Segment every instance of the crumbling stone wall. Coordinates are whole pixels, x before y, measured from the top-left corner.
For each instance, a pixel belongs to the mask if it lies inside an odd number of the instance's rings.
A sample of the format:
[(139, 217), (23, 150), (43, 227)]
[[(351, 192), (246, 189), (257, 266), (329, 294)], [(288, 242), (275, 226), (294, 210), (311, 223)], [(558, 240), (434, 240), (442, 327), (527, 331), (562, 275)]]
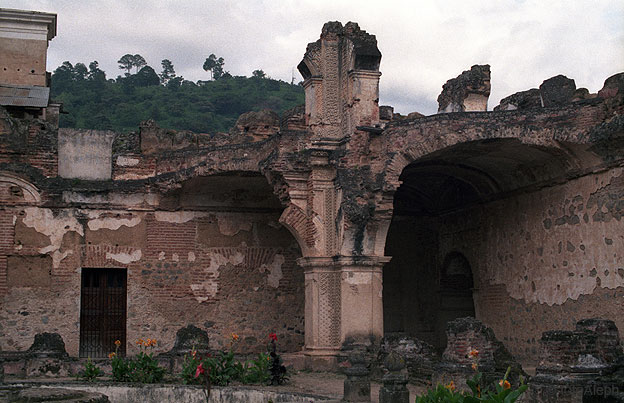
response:
[(555, 330), (544, 332), (540, 340), (540, 362), (535, 375), (530, 381), (526, 400), (533, 402), (597, 402), (607, 401), (620, 402), (624, 397), (624, 363), (618, 329), (612, 321), (597, 318), (579, 320), (573, 330)]
[[(395, 256), (389, 268), (414, 271), (405, 277), (415, 281), (426, 273), (430, 283), (441, 284), (436, 276), (447, 253), (461, 253), (473, 268), (475, 312), (522, 359), (531, 361), (538, 332), (591, 310), (618, 321), (616, 307), (622, 296), (621, 219), (624, 106), (620, 77), (610, 78), (596, 98), (573, 90), (567, 78), (550, 81), (566, 96), (553, 92), (548, 107), (464, 113), (473, 104), (484, 110), (484, 98), (489, 90), (488, 66), (475, 67), (475, 80), (465, 81), (452, 113), (389, 120), (388, 110), (380, 120), (378, 94), (380, 54), (375, 37), (352, 23), (327, 22), (318, 41), (310, 43), (299, 68), (305, 80), (306, 104), (277, 120), (270, 115), (269, 124), (243, 125), (226, 136), (173, 131), (147, 121), (134, 133), (113, 136), (110, 180), (100, 181), (58, 177), (57, 130), (42, 122), (11, 119), (0, 108), (0, 131), (9, 140), (0, 145), (0, 199), (8, 201), (0, 207), (0, 318), (7, 327), (0, 341), (14, 350), (26, 347), (34, 333), (45, 330), (61, 333), (71, 354), (77, 353), (80, 267), (128, 268), (128, 338), (157, 337), (169, 351), (176, 330), (191, 323), (207, 331), (216, 346), (233, 330), (243, 336), (243, 349), (262, 348), (262, 334), (275, 329), (287, 351), (302, 347), (304, 304), (306, 353), (335, 358), (346, 339), (378, 339), (383, 333), (382, 266)], [(428, 294), (419, 302), (394, 301), (396, 308), (410, 308), (398, 327), (420, 333), (434, 315), (424, 309)], [(407, 243), (387, 246), (386, 239), (394, 243), (404, 228), (392, 228), (393, 210), (396, 222), (421, 224), (417, 238), (430, 240), (418, 249)], [(400, 321), (385, 315), (392, 328)], [(387, 285), (402, 283), (397, 275)]]
[[(265, 144), (255, 148), (244, 145), (241, 152), (225, 147), (225, 156), (211, 153), (211, 165), (215, 166), (239, 153), (241, 162), (227, 165), (225, 169), (254, 168), (250, 173), (205, 180), (200, 177), (215, 171), (196, 162), (202, 158), (196, 154), (191, 162), (186, 157), (190, 152), (141, 154), (131, 136), (125, 136), (123, 147), (116, 138), (113, 148), (122, 152), (112, 157), (114, 183), (57, 178), (54, 170), (38, 164), (52, 154), (56, 163), (56, 132), (37, 123), (31, 126), (8, 117), (1, 121), (12, 141), (4, 144), (0, 171), (5, 170), (0, 176), (0, 196), (5, 203), (0, 210), (0, 286), (2, 333), (0, 344), (4, 350), (24, 350), (37, 332), (49, 331), (59, 333), (66, 342), (68, 352), (74, 356), (78, 354), (80, 305), (80, 269), (87, 267), (128, 269), (128, 310), (127, 329), (128, 353), (135, 353), (134, 339), (150, 337), (160, 340), (158, 351), (170, 350), (177, 329), (192, 323), (208, 331), (213, 349), (223, 346), (233, 331), (241, 335), (240, 352), (261, 351), (266, 347), (266, 334), (276, 332), (280, 338), (280, 347), (286, 351), (300, 351), (303, 338), (303, 275), (294, 262), (301, 255), (296, 240), (278, 223), (282, 207), (264, 178), (257, 173), (259, 162), (275, 147)], [(146, 179), (159, 177), (155, 189)], [(171, 175), (180, 168), (183, 175)], [(195, 166), (185, 172), (183, 166)]]

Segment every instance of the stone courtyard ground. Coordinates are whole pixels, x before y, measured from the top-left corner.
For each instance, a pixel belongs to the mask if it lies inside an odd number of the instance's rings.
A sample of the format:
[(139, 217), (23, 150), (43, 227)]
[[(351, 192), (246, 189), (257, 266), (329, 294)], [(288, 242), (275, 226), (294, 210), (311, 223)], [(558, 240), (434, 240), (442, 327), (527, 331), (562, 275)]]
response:
[[(289, 392), (327, 397), (333, 400), (340, 400), (343, 395), (343, 384), (345, 376), (341, 374), (326, 372), (317, 372), (299, 371), (293, 373), (288, 384), (279, 387), (267, 386), (251, 386), (248, 388), (286, 393)], [(6, 380), (8, 384), (47, 384), (62, 388), (70, 385), (74, 387), (80, 384), (91, 385), (80, 382), (76, 382), (75, 378), (44, 378), (14, 379), (10, 378)], [(375, 382), (371, 382), (371, 402), (379, 402), (379, 390), (382, 384)], [(410, 401), (414, 401), (417, 394), (423, 393), (426, 389), (425, 387), (408, 384), (410, 392)], [(108, 380), (105, 376), (102, 380)]]
[[(342, 398), (343, 394), (343, 384), (345, 376), (341, 374), (320, 372), (310, 372), (300, 371), (292, 376), (290, 384), (285, 387), (294, 392), (317, 394), (338, 398)], [(407, 384), (410, 391), (410, 401), (414, 401), (417, 394), (420, 394), (426, 391), (426, 387)], [(371, 382), (371, 402), (379, 402), (379, 390), (382, 384), (375, 382)]]

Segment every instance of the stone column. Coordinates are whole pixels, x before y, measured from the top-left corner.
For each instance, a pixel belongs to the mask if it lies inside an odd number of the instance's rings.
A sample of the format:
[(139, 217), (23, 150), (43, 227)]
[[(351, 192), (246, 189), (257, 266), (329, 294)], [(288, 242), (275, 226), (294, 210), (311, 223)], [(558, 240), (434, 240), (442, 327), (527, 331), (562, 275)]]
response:
[(383, 333), (382, 276), (382, 265), (391, 259), (387, 257), (355, 256), (338, 256), (334, 257), (303, 257), (298, 260), (299, 265), (305, 269), (305, 354), (312, 356), (322, 356), (330, 360), (334, 359), (346, 338), (381, 338)]
[(380, 389), (379, 396), (379, 403), (409, 403), (409, 391), (406, 386), (408, 379), (408, 375), (404, 372), (405, 363), (401, 356), (396, 352), (392, 352), (385, 358), (384, 365), (389, 372), (383, 377), (383, 385)]
[(344, 382), (344, 388), (343, 401), (348, 402), (371, 402), (371, 391), (370, 386), (369, 371), (366, 366), (366, 360), (364, 352), (357, 349), (349, 354), (349, 363), (352, 365), (344, 371), (347, 377)]

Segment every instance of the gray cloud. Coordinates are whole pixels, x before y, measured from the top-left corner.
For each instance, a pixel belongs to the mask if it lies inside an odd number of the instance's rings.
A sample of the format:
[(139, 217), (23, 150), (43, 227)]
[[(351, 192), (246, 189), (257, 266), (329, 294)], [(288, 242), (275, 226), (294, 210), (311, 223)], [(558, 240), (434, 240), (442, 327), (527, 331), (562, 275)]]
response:
[(489, 104), (494, 107), (501, 98), (515, 92), (538, 86), (545, 79), (561, 73), (575, 79), (578, 87), (587, 87), (592, 93), (600, 89), (605, 78), (624, 69), (624, 3), (618, 0), (579, 0), (575, 1), (503, 0), (486, 2), (462, 0), (392, 1), (278, 0), (265, 1), (171, 0), (101, 0), (3, 0), (4, 7), (54, 12), (58, 14), (58, 36), (50, 43), (48, 69), (53, 70), (65, 60), (73, 62), (97, 60), (110, 78), (120, 74), (116, 61), (125, 53), (140, 53), (159, 72), (161, 59), (171, 59), (178, 73), (191, 80), (205, 79), (208, 75), (201, 68), (204, 60), (211, 52), (225, 58), (225, 69), (236, 75), (250, 75), (254, 69), (262, 69), (273, 78), (290, 81), (292, 72), (304, 53), (306, 44), (317, 39), (324, 21), (357, 21), (363, 29), (377, 36), (382, 55), (381, 103), (393, 105), (399, 113), (418, 111), (428, 114), (436, 112), (436, 99), (444, 82), (475, 64), (489, 63), (492, 67), (492, 93)]

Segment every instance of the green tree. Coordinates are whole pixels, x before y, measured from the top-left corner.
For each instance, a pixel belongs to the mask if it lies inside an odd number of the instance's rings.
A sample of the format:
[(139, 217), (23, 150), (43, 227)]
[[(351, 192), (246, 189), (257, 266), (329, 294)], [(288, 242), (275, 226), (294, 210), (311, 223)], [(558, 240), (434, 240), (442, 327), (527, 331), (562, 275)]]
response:
[(185, 79), (181, 76), (177, 76), (179, 77), (175, 77), (168, 81), (166, 85), (168, 88), (172, 88), (175, 89), (179, 88), (184, 80)]
[(92, 61), (89, 65), (89, 71), (87, 75), (87, 78), (92, 81), (99, 82), (107, 81), (106, 80), (106, 76), (104, 71), (99, 68), (99, 63), (96, 61)]
[(211, 72), (211, 81), (212, 79), (216, 80), (222, 77), (225, 73), (223, 67), (224, 63), (224, 59), (221, 57), (217, 58), (215, 54), (211, 54), (205, 61), (203, 65), (203, 70)]
[(74, 72), (73, 77), (74, 75), (74, 80), (83, 80), (87, 78), (88, 70), (84, 63), (76, 63), (74, 66)]
[(137, 54), (136, 53), (133, 57), (133, 66), (136, 67), (136, 72), (138, 73), (140, 69), (147, 65), (146, 61), (141, 55)]
[(213, 69), (215, 68), (216, 64), (216, 55), (212, 54), (204, 61), (203, 68), (206, 72), (210, 71), (211, 75), (211, 81), (213, 78)]
[(252, 77), (257, 78), (266, 78), (266, 74), (263, 70), (259, 69), (258, 70), (254, 70), (252, 73)]
[(161, 83), (165, 85), (172, 79), (176, 77), (176, 75), (173, 64), (170, 60), (166, 59), (164, 59), (161, 63), (162, 67), (162, 71), (160, 75), (160, 79)]
[(127, 70), (127, 71), (126, 75), (130, 75), (131, 68), (134, 66), (134, 56), (130, 54), (126, 54), (119, 59), (117, 63), (119, 64), (119, 68), (123, 70)]
[(55, 69), (52, 75), (51, 83), (52, 91), (59, 94), (63, 92), (68, 90), (71, 85), (74, 78), (74, 66), (68, 61), (64, 61), (62, 65)]
[(226, 72), (225, 72), (223, 68), (224, 62), (224, 58), (220, 57), (216, 60), (216, 64), (213, 70), (214, 79), (216, 80), (223, 77)]
[(151, 66), (145, 66), (137, 72), (137, 74), (129, 78), (133, 79), (133, 84), (138, 87), (144, 87), (156, 85), (160, 85), (160, 78)]

